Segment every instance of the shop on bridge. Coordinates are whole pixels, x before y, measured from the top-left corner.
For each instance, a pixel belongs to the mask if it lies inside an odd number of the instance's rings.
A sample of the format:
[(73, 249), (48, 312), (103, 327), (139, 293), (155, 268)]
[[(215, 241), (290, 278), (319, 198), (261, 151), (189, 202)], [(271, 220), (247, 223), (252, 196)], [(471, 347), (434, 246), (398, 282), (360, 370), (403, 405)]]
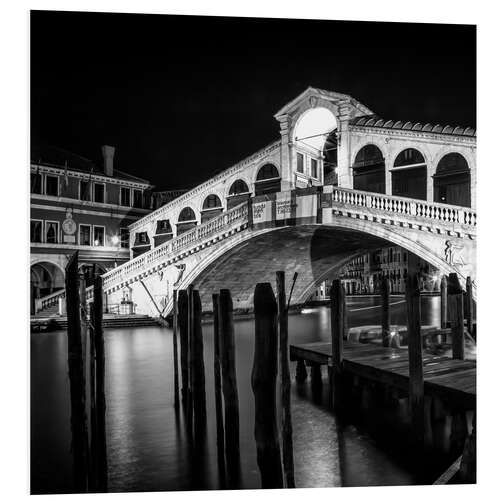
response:
[(440, 160), (437, 166), (436, 172), (433, 178), (434, 184), (434, 201), (437, 202), (469, 207), (471, 206), (471, 186), (470, 169), (466, 160), (460, 153), (449, 153)]
[(352, 168), (353, 180), (353, 188), (359, 190), (380, 193), (385, 193), (385, 161), (382, 153), (378, 147), (372, 144), (363, 147), (357, 154)]

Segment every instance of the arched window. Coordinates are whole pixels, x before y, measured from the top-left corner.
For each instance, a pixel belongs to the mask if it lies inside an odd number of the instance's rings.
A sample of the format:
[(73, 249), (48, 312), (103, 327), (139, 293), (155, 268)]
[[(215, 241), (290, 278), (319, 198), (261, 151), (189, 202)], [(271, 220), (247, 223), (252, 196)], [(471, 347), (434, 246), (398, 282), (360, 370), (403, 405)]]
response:
[(257, 197), (257, 195), (274, 193), (275, 192), (279, 192), (281, 187), (281, 181), (279, 173), (277, 168), (269, 163), (262, 166), (259, 170), (255, 184), (255, 193)]
[(212, 218), (217, 216), (218, 214), (222, 212), (222, 204), (220, 199), (216, 194), (211, 194), (205, 198), (202, 209), (201, 216), (201, 221), (202, 223)]
[(264, 181), (264, 180), (277, 178), (279, 177), (279, 173), (276, 167), (272, 164), (264, 164), (259, 170), (257, 177), (257, 181)]
[(248, 193), (249, 189), (247, 185), (243, 180), (239, 179), (235, 181), (234, 181), (230, 188), (229, 192), (229, 196), (238, 195), (244, 193)]
[(228, 210), (246, 201), (251, 196), (249, 190), (248, 186), (245, 181), (239, 179), (234, 181), (229, 190), (227, 201), (227, 208)]
[(434, 201), (454, 205), (470, 207), (471, 203), (471, 192), (470, 171), (469, 166), (465, 158), (460, 153), (449, 153), (442, 158), (439, 162), (434, 177)]
[(380, 193), (385, 193), (385, 161), (379, 148), (374, 145), (370, 144), (365, 146), (357, 153), (353, 166), (353, 188), (359, 190)]
[(186, 222), (195, 221), (196, 217), (194, 211), (189, 207), (185, 207), (180, 213), (178, 220), (178, 222)]
[(203, 210), (210, 210), (219, 208), (223, 207), (220, 199), (217, 195), (211, 194), (205, 198), (203, 205)]
[(177, 225), (177, 235), (181, 234), (191, 229), (196, 226), (197, 222), (196, 221), (196, 217), (194, 211), (190, 207), (186, 207), (180, 212)]
[(425, 160), (422, 154), (417, 149), (409, 148), (399, 153), (395, 160), (392, 172), (392, 195), (425, 200), (427, 196), (427, 170)]

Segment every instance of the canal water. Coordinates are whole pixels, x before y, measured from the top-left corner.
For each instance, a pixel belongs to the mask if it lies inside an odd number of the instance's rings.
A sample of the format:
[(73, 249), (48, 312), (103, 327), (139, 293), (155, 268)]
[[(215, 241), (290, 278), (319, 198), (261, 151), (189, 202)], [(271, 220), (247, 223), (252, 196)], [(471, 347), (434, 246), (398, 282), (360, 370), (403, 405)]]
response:
[[(106, 369), (107, 441), (109, 472), (109, 490), (113, 492), (206, 489), (220, 489), (217, 465), (213, 371), (213, 324), (203, 324), (207, 406), (207, 441), (204, 453), (197, 453), (195, 468), (191, 449), (186, 436), (182, 413), (174, 411), (172, 331), (166, 328), (148, 327), (105, 330)], [(296, 486), (301, 487), (318, 487), (428, 484), (435, 479), (405, 456), (393, 453), (389, 448), (382, 446), (360, 428), (338, 420), (332, 413), (325, 396), (321, 402), (311, 396), (309, 385), (297, 387), (293, 378), (295, 366), (292, 362), (292, 412)], [(31, 493), (60, 493), (72, 491), (69, 384), (67, 374), (67, 354), (66, 331), (31, 335)], [(240, 415), (241, 488), (260, 488), (260, 482), (254, 437), (254, 400), (251, 384), (254, 344), (254, 320), (240, 320), (235, 322), (236, 362)], [(322, 306), (289, 317), (290, 343), (311, 342), (330, 339), (329, 308)], [(348, 297), (349, 326), (379, 324), (380, 309), (378, 297)], [(422, 297), (422, 324), (439, 324), (439, 297)], [(405, 307), (402, 297), (391, 297), (391, 323), (405, 324)]]

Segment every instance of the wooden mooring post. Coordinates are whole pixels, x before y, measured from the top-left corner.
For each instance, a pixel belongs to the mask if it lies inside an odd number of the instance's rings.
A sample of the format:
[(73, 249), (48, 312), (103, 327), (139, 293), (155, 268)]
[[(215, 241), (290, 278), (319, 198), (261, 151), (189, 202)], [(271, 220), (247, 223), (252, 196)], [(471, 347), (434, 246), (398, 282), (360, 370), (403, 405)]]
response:
[(71, 446), (73, 457), (73, 470), (75, 485), (75, 492), (83, 493), (88, 491), (89, 460), (88, 455), (88, 434), (86, 408), (85, 379), (83, 359), (80, 304), (78, 261), (78, 251), (75, 251), (69, 259), (65, 272), (66, 306), (67, 313), (68, 365), (70, 388), (71, 416), (71, 425), (72, 441)]
[(202, 326), (201, 322), (202, 310), (200, 295), (198, 290), (193, 290), (192, 294), (193, 304), (192, 310), (193, 312), (193, 357), (193, 382), (192, 387), (194, 420), (195, 426), (195, 436), (197, 440), (204, 436), (206, 427), (206, 404), (205, 381), (204, 352), (203, 345)]
[(466, 321), (468, 333), (472, 336), (474, 335), (473, 328), (473, 298), (472, 281), (469, 275), (466, 280), (465, 308)]
[(407, 317), (408, 345), (409, 383), (409, 395), (412, 435), (417, 445), (422, 445), (424, 437), (424, 421), (425, 417), (424, 398), (424, 385), (423, 372), (422, 349), (421, 326), (421, 307), (419, 283), (416, 274), (412, 273), (407, 276), (405, 293), (406, 297)]
[(447, 278), (444, 274), (441, 279), (440, 288), (440, 295), (441, 299), (440, 302), (440, 306), (441, 328), (443, 329), (447, 328), (448, 318), (448, 308), (447, 301), (448, 303), (447, 288)]
[(387, 276), (383, 276), (381, 282), (380, 294), (381, 296), (381, 319), (382, 341), (382, 345), (385, 347), (389, 347), (391, 338), (390, 331), (390, 311), (389, 307), (390, 299), (390, 288), (389, 281)]
[(212, 294), (213, 314), (213, 330), (214, 352), (214, 383), (215, 399), (216, 421), (216, 438), (219, 475), (223, 487), (225, 483), (225, 470), (224, 447), (224, 428), (221, 380), (220, 342), (219, 337), (219, 294)]
[(236, 373), (235, 362), (235, 344), (234, 337), (233, 304), (230, 291), (227, 289), (221, 289), (219, 296), (219, 331), (220, 353), (222, 377), (222, 386), (224, 399), (225, 419), (225, 451), (227, 468), (228, 474), (229, 486), (233, 485), (239, 481), (240, 456), (239, 437), (239, 406)]
[(279, 335), (280, 368), (281, 390), (281, 423), (283, 455), (283, 463), (285, 479), (285, 487), (290, 488), (295, 488), (294, 471), (293, 444), (293, 436), (291, 412), (291, 384), (289, 364), (288, 329), (288, 313), (286, 300), (285, 281), (285, 273), (279, 270), (276, 274), (276, 283), (278, 307)]
[(273, 291), (270, 283), (257, 283), (254, 293), (255, 334), (255, 343), (254, 360), (252, 374), (252, 387), (255, 399), (255, 436), (257, 448), (257, 459), (263, 488), (282, 488), (283, 484), (282, 466), (276, 418), (276, 389), (278, 334), (277, 327), (277, 306)]
[(343, 341), (345, 325), (345, 320), (344, 316), (346, 311), (345, 304), (345, 293), (341, 280), (337, 279), (332, 281), (330, 296), (331, 318), (332, 362), (332, 366), (329, 366), (330, 388), (332, 396), (332, 405), (335, 410), (340, 410), (342, 405), (341, 403), (342, 397), (342, 371), (343, 349)]
[(107, 454), (106, 431), (106, 422), (105, 417), (106, 411), (105, 388), (105, 355), (104, 334), (102, 322), (103, 314), (103, 294), (102, 277), (96, 274), (94, 285), (93, 325), (95, 356), (95, 407), (96, 415), (97, 439), (96, 454), (97, 464), (95, 468), (97, 472), (96, 482), (97, 492), (107, 492), (108, 488), (108, 473)]
[(453, 359), (458, 359), (463, 360), (465, 355), (464, 330), (463, 292), (456, 273), (450, 273), (448, 280), (448, 285), (447, 289), (448, 293), (448, 303), (452, 340), (452, 355)]
[(193, 394), (195, 373), (194, 375), (195, 368), (194, 357), (194, 302), (193, 293), (194, 289), (193, 285), (189, 285), (187, 290), (188, 304), (188, 318), (187, 322), (188, 326), (188, 360), (189, 384), (187, 405), (188, 413), (189, 425), (191, 425), (193, 417)]
[(175, 288), (173, 291), (173, 351), (174, 373), (174, 405), (177, 410), (179, 407), (179, 386), (178, 363), (178, 345), (177, 341), (178, 319), (178, 292)]
[(186, 290), (179, 290), (178, 295), (178, 321), (180, 341), (180, 352), (181, 374), (182, 385), (181, 391), (182, 403), (186, 409), (189, 395), (189, 380), (188, 357), (189, 346), (188, 329), (188, 298)]

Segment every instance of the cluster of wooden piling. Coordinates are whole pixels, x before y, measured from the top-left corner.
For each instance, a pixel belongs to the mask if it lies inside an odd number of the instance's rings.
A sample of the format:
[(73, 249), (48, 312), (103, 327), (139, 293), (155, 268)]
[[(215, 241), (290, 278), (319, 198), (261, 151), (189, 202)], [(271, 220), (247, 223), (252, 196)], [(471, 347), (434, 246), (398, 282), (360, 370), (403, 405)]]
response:
[[(290, 404), (290, 376), (288, 356), (288, 311), (285, 289), (285, 277), (283, 272), (278, 272), (276, 284), (277, 290), (277, 301), (270, 283), (258, 283), (255, 289), (254, 300), (255, 324), (255, 350), (252, 374), (252, 386), (255, 398), (255, 434), (258, 462), (263, 488), (295, 487), (294, 473), (292, 427)], [(223, 289), (212, 295), (214, 328), (214, 375), (217, 442), (217, 457), (221, 487), (236, 488), (240, 482), (239, 406), (236, 371), (233, 303), (229, 289)], [(191, 286), (186, 290), (176, 291), (174, 297), (174, 384), (177, 385), (177, 329), (180, 337), (181, 397), (189, 433), (193, 432), (195, 442), (201, 438), (205, 431), (206, 419), (206, 405), (202, 333), (201, 326), (201, 304), (198, 291)], [(278, 364), (280, 368), (281, 396), (280, 415), (277, 410), (276, 391)], [(278, 346), (280, 354), (278, 363)], [(174, 391), (178, 394), (177, 386)]]
[[(66, 267), (66, 294), (68, 325), (67, 329), (68, 347), (68, 367), (70, 387), (73, 469), (76, 492), (106, 492), (108, 488), (107, 481), (107, 461), (105, 411), (105, 359), (102, 320), (103, 309), (102, 292), (102, 278), (96, 275), (94, 287), (94, 301), (91, 308), (90, 321), (87, 320), (85, 285), (78, 273), (78, 252), (76, 251), (70, 258)], [(89, 439), (86, 396), (87, 388), (90, 395), (90, 444)], [(87, 370), (89, 375), (87, 384)], [(89, 350), (87, 357), (87, 346)]]

